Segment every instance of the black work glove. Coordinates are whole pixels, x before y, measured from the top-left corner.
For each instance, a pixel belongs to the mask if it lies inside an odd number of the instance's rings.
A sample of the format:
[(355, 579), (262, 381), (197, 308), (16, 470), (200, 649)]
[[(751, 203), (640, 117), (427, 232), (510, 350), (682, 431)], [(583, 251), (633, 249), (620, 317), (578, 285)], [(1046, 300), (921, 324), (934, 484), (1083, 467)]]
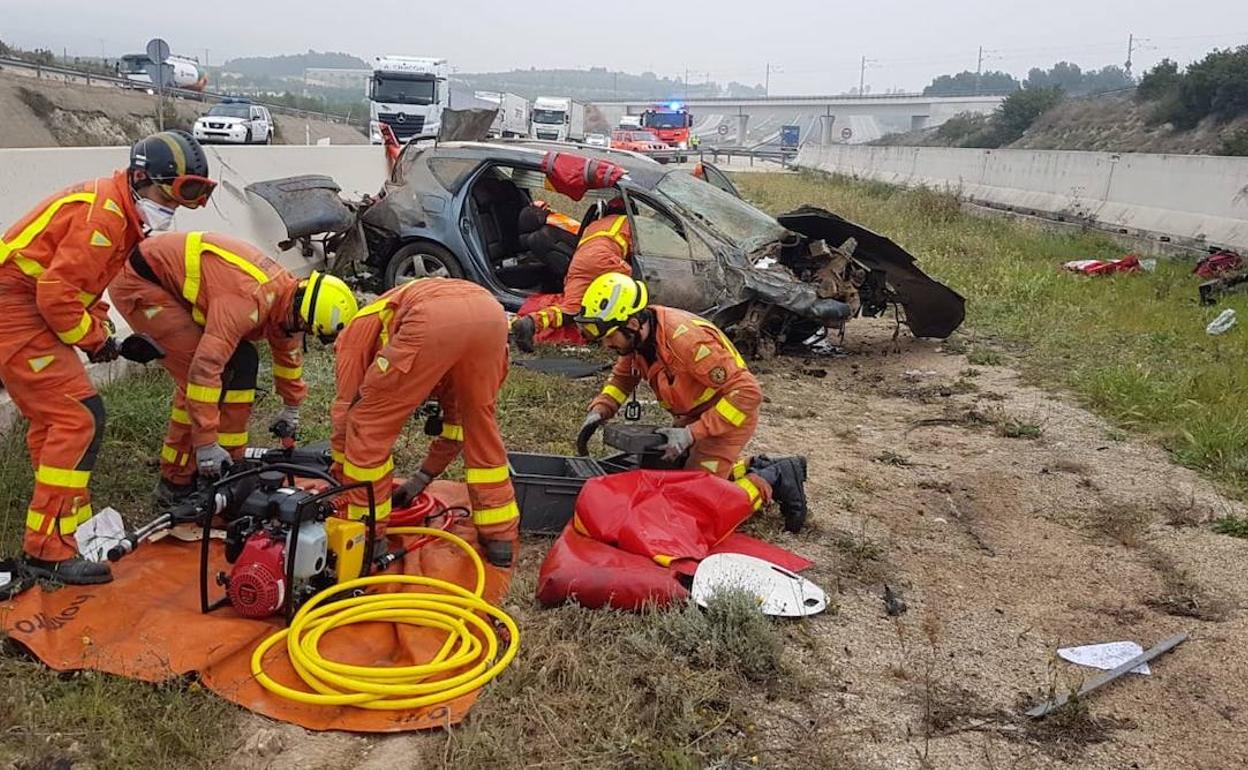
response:
[(109, 362), (117, 359), (120, 354), (118, 346), (115, 337), (109, 336), (96, 350), (88, 352), (88, 360), (92, 363), (100, 363)]
[(433, 479), (431, 475), (420, 469), (392, 492), (391, 503), (393, 509), (407, 509), (412, 503), (424, 490)]
[(511, 327), (511, 333), (516, 345), (522, 352), (529, 353), (533, 353), (535, 349), (534, 344), (534, 339), (536, 331), (536, 325), (534, 319), (530, 316), (524, 316), (517, 320)]

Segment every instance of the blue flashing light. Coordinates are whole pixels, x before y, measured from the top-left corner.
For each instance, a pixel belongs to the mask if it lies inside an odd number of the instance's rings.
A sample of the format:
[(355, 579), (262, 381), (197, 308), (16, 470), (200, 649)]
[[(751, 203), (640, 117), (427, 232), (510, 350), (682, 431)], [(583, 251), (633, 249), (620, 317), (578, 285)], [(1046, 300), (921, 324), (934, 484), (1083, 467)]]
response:
[(669, 107), (674, 111), (680, 110), (683, 105), (679, 102), (675, 102), (670, 103)]

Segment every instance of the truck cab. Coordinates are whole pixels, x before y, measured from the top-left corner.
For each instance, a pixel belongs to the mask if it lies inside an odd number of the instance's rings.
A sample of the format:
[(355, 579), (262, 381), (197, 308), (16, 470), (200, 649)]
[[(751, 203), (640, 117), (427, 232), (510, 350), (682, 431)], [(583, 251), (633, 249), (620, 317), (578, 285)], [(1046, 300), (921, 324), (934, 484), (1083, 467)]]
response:
[(585, 135), (584, 128), (585, 106), (566, 97), (538, 97), (533, 104), (531, 112), (531, 137), (540, 140), (569, 141), (582, 141)]
[(449, 105), (449, 91), (447, 83), (448, 66), (446, 59), (438, 58), (388, 55), (373, 58), (372, 73), (367, 84), (367, 96), (370, 103), (370, 139), (373, 144), (383, 144), (381, 124), (387, 124), (400, 142), (405, 142), (414, 139), (434, 137), (439, 131), (443, 112)]
[(656, 105), (641, 114), (641, 127), (653, 133), (663, 142), (680, 150), (686, 150), (690, 148), (691, 129), (693, 117), (679, 101), (666, 104)]

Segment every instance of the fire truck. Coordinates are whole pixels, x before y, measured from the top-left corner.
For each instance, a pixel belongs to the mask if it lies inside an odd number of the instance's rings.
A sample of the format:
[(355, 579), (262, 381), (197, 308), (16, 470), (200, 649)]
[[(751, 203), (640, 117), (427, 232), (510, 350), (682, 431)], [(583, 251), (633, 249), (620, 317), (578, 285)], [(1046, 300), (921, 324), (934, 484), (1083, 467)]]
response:
[[(657, 136), (659, 140), (668, 145), (685, 151), (691, 147), (691, 129), (693, 117), (680, 101), (664, 104), (657, 104), (641, 113), (641, 127)], [(682, 156), (678, 160), (683, 163), (687, 158)]]

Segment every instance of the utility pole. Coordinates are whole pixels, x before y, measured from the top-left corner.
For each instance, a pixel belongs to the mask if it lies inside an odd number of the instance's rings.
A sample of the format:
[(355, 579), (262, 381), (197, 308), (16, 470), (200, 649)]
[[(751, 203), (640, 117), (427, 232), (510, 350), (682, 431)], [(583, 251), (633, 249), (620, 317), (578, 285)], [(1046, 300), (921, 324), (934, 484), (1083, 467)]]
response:
[(769, 96), (769, 89), (770, 67), (770, 63), (768, 62), (766, 63), (765, 78), (765, 96)]
[(689, 77), (689, 71), (687, 65), (684, 72), (683, 89), (683, 98), (686, 102), (689, 97), (688, 87)]
[(978, 96), (980, 94), (981, 86), (982, 70), (984, 54), (982, 44), (978, 49), (978, 54), (976, 75), (974, 95)]
[(1128, 78), (1132, 77), (1133, 52), (1136, 48), (1134, 35), (1131, 33), (1129, 34), (1128, 53), (1124, 68)]
[(866, 69), (868, 61), (864, 54), (861, 59), (860, 74), (860, 82), (858, 91), (858, 95), (861, 96), (865, 95), (865, 69)]

